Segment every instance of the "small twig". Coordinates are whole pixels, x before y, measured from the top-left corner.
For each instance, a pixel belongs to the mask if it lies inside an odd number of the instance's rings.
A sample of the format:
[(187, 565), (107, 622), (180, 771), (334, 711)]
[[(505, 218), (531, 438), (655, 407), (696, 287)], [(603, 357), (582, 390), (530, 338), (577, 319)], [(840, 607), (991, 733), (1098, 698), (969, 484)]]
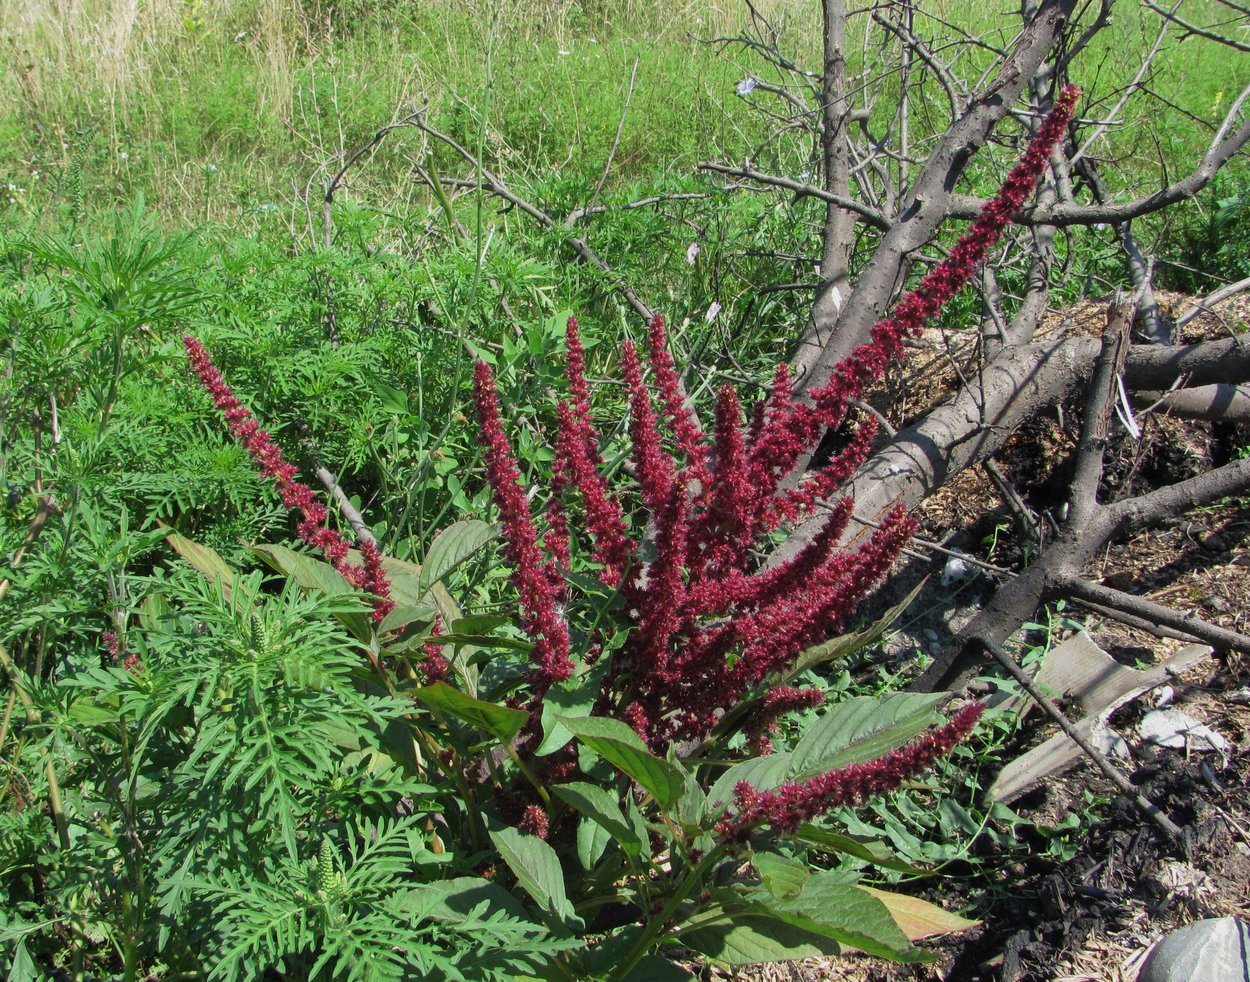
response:
[(1202, 37), (1228, 46), (1243, 52), (1250, 52), (1250, 45), (1208, 30), (1183, 19), (1175, 13), (1178, 4), (1170, 11), (1149, 0), (1144, 0), (1146, 6), (1183, 29), (1188, 34)]
[(1043, 693), (1005, 650), (987, 638), (975, 638), (976, 642), (989, 652), (1072, 741), (1076, 743), (1105, 776), (1126, 796), (1133, 800), (1139, 810), (1161, 831), (1171, 839), (1176, 840), (1181, 838), (1182, 830), (1159, 808), (1143, 796), (1132, 784), (1120, 769), (1116, 767), (1081, 734), (1054, 702)]
[(1195, 302), (1176, 320), (1176, 327), (1178, 331), (1182, 328), (1191, 320), (1205, 312), (1213, 312), (1213, 308), (1223, 301), (1250, 288), (1250, 276), (1218, 289), (1203, 299)]
[(349, 154), (341, 167), (324, 187), (323, 204), (323, 245), (328, 248), (331, 244), (333, 232), (332, 209), (334, 196), (347, 173), (362, 157), (376, 147), (393, 130), (413, 125), (423, 110), (419, 110), (399, 120), (377, 130), (370, 141)]
[(714, 196), (711, 194), (700, 192), (682, 192), (667, 194), (658, 194), (618, 204), (597, 204), (575, 209), (568, 213), (563, 221), (564, 227), (571, 227), (584, 218), (594, 215), (609, 212), (632, 210), (672, 201), (706, 200)]
[(982, 462), (982, 468), (992, 481), (1012, 513), (1022, 536), (1027, 540), (1040, 541), (1037, 516), (1018, 493), (992, 458), (988, 458)]
[[(546, 229), (554, 229), (558, 224), (549, 214), (515, 193), (496, 175), (485, 167), (474, 154), (449, 135), (443, 133), (428, 123), (420, 112), (413, 116), (415, 124), (423, 131), (456, 151), (474, 170), (479, 176), (478, 183), (486, 190), (524, 212)], [(586, 262), (612, 278), (614, 288), (645, 321), (650, 322), (656, 314), (638, 295), (590, 246), (584, 238), (569, 236), (563, 241)], [(457, 183), (443, 179), (447, 183)]]
[(819, 187), (788, 178), (759, 171), (747, 165), (736, 167), (713, 161), (703, 161), (698, 164), (699, 169), (733, 176), (789, 190), (802, 197), (812, 197), (833, 204), (858, 215), (869, 225), (883, 231), (891, 229), (891, 222), (881, 213), (855, 199), (831, 193)]

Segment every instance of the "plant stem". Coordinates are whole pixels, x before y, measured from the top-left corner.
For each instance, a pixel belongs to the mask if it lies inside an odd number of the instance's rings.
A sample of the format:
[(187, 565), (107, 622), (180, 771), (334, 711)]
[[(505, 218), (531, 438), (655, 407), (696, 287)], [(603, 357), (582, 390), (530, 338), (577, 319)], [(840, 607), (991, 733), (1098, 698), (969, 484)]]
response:
[[(46, 764), (46, 778), (48, 782), (49, 807), (52, 813), (62, 849), (68, 850), (71, 845), (66, 817), (52, 760), (50, 756)], [(28, 722), (32, 725), (39, 725), (41, 718), (29, 695), (21, 684), (16, 666), (5, 647), (0, 644), (0, 663), (9, 675), (13, 689), (23, 704)]]
[(623, 959), (612, 978), (624, 980), (647, 953), (651, 946), (672, 918), (677, 909), (694, 887), (701, 882), (705, 874), (723, 855), (725, 848), (721, 843), (712, 848), (688, 874), (684, 880), (672, 894), (661, 910), (647, 922), (642, 934), (629, 955)]

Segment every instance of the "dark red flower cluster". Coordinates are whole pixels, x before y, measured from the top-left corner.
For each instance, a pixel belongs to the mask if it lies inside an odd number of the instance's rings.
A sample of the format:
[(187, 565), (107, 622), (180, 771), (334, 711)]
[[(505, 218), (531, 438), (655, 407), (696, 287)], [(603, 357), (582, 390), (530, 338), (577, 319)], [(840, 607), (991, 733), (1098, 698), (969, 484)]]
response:
[(760, 791), (745, 782), (738, 783), (734, 791), (734, 811), (717, 824), (717, 833), (730, 842), (742, 842), (755, 827), (766, 825), (783, 832), (793, 832), (803, 823), (840, 805), (857, 804), (869, 798), (897, 790), (904, 782), (920, 775), (967, 737), (984, 710), (984, 704), (975, 702), (963, 708), (945, 725), (932, 730), (913, 743), (872, 760), (831, 771), (802, 782), (789, 782), (774, 790)]
[(517, 826), (521, 832), (535, 836), (540, 839), (547, 840), (549, 832), (549, 820), (545, 809), (539, 805), (528, 805), (525, 810)]
[[(752, 549), (783, 522), (796, 520), (830, 497), (867, 458), (876, 430), (870, 418), (853, 426), (841, 451), (793, 488), (784, 480), (827, 429), (845, 427), (850, 405), (903, 351), (903, 340), (917, 333), (970, 278), (1016, 212), (1027, 202), (1074, 110), (1077, 90), (1067, 87), (1001, 188), (949, 255), (872, 328), (870, 341), (857, 348), (806, 401), (794, 398), (787, 367), (777, 369), (771, 396), (745, 420), (736, 392), (726, 385), (718, 394), (713, 431), (707, 435), (686, 403), (668, 346), (662, 317), (650, 324), (647, 351), (654, 398), (640, 352), (628, 341), (622, 351), (634, 475), (646, 515), (645, 530), (631, 536), (627, 497), (610, 489), (602, 473), (599, 434), (593, 422), (577, 321), (568, 322), (567, 399), (558, 405), (555, 474), (544, 552), (506, 435), (490, 368), (479, 361), (475, 373), (475, 398), (488, 460), (488, 478), (501, 512), (504, 538), (521, 601), (523, 625), (535, 642), (534, 679), (538, 696), (571, 674), (566, 578), (573, 541), (568, 508), (580, 507), (588, 547), (604, 583), (619, 590), (626, 618), (632, 626), (624, 648), (615, 652), (601, 708), (627, 720), (657, 752), (680, 740), (703, 739), (727, 711), (745, 699), (763, 699), (802, 650), (827, 636), (890, 567), (915, 527), (900, 507), (885, 515), (877, 530), (851, 550), (839, 548), (853, 508), (845, 498), (830, 506), (818, 535), (790, 561), (765, 570), (753, 568)], [(784, 698), (772, 704), (784, 713)]]
[(820, 689), (777, 686), (767, 693), (754, 709), (744, 728), (753, 755), (761, 756), (772, 752), (770, 735), (777, 727), (778, 720), (790, 713), (818, 707), (824, 702), (825, 694)]
[(390, 598), (390, 583), (382, 565), (382, 557), (373, 542), (359, 540), (356, 544), (363, 561), (359, 567), (348, 560), (349, 545), (342, 535), (327, 525), (328, 509), (316, 499), (311, 488), (297, 480), (298, 469), (285, 460), (280, 449), (236, 397), (200, 341), (187, 334), (183, 340), (192, 367), (201, 383), (225, 418), (232, 433), (244, 446), (263, 476), (274, 480), (285, 508), (303, 515), (297, 530), (303, 540), (323, 553), (337, 571), (355, 587), (372, 595), (373, 619), (380, 624), (395, 605)]

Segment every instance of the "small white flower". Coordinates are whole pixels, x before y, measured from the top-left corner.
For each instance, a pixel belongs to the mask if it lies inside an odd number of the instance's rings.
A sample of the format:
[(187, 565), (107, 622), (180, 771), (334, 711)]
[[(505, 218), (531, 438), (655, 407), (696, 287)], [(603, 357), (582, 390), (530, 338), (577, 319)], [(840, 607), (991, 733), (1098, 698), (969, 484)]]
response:
[(694, 265), (695, 262), (700, 253), (701, 249), (697, 242), (692, 242), (688, 248), (686, 254), (686, 260), (689, 265)]
[(705, 314), (705, 318), (706, 322), (711, 323), (722, 310), (722, 306), (718, 301), (713, 301), (708, 308)]
[(571, 51), (564, 49), (560, 49), (558, 52), (559, 56), (563, 57), (571, 55)]
[(118, 155), (120, 159), (124, 161), (129, 159), (129, 154), (125, 151), (119, 151)]
[(210, 163), (206, 165), (206, 170), (211, 173), (218, 171), (217, 165)]
[(737, 94), (741, 97), (748, 96), (758, 86), (758, 80), (751, 76), (747, 76), (746, 78), (738, 82), (736, 88)]

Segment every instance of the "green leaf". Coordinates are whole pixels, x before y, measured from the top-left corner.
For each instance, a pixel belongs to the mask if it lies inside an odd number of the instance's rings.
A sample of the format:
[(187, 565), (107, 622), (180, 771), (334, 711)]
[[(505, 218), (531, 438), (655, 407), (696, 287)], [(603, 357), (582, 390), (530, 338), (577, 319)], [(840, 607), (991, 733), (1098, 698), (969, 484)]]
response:
[(407, 394), (401, 390), (374, 379), (371, 386), (378, 396), (382, 410), (392, 415), (405, 416), (409, 413), (409, 406)]
[(680, 934), (682, 943), (716, 961), (727, 965), (746, 965), (840, 954), (842, 949), (838, 942), (827, 935), (803, 929), (773, 916), (760, 908), (738, 912), (721, 922)]
[(571, 782), (550, 787), (552, 793), (606, 830), (627, 853), (636, 858), (641, 854), (641, 843), (635, 830), (626, 819), (614, 794), (602, 787), (585, 782)]
[(411, 691), (412, 697), (426, 706), (446, 712), (490, 734), (502, 743), (509, 744), (524, 725), (529, 714), (522, 710), (514, 709), (471, 697), (442, 682), (438, 682)]
[(684, 781), (682, 771), (673, 764), (651, 754), (635, 731), (622, 721), (603, 717), (576, 718), (557, 715), (556, 720), (574, 734), (577, 738), (652, 794), (662, 809), (667, 809), (681, 793)]
[(767, 908), (772, 915), (804, 930), (827, 935), (842, 944), (873, 955), (899, 961), (917, 962), (931, 960), (932, 956), (913, 947), (884, 904), (878, 899), (847, 880), (844, 874), (825, 872), (811, 875), (798, 897), (768, 904)]
[(19, 940), (13, 952), (9, 976), (10, 982), (35, 982), (46, 977), (42, 971), (38, 969), (26, 948), (24, 938)]
[(221, 580), (226, 598), (230, 598), (230, 590), (235, 578), (235, 573), (218, 553), (210, 547), (196, 542), (171, 530), (165, 539), (178, 554), (211, 581)]
[[(424, 905), (426, 911), (443, 911), (451, 915), (445, 919), (452, 921), (462, 920), (470, 915), (481, 903), (486, 902), (489, 910), (506, 912), (511, 917), (523, 921), (530, 920), (524, 907), (514, 896), (497, 883), (479, 877), (458, 877), (425, 885), (417, 889), (433, 896), (437, 903)], [(400, 909), (410, 909), (401, 905)]]
[(950, 697), (948, 693), (896, 693), (883, 696), (852, 698), (835, 706), (808, 728), (793, 752), (790, 778), (801, 780), (845, 766), (877, 758), (903, 745), (935, 721), (937, 706)]
[(602, 826), (590, 818), (583, 817), (578, 826), (576, 836), (576, 851), (579, 862), (585, 871), (592, 871), (602, 856), (608, 845), (613, 841), (610, 833)]
[(846, 855), (869, 863), (876, 867), (904, 873), (916, 874), (922, 871), (901, 859), (878, 840), (857, 838), (825, 829), (809, 823), (801, 826), (795, 833), (796, 839), (821, 851), (835, 855)]
[(455, 522), (439, 533), (431, 544), (422, 564), (417, 589), (423, 594), (443, 579), (451, 572), (482, 549), (498, 535), (495, 525), (476, 519)]
[(379, 627), (379, 633), (383, 634), (402, 629), (413, 623), (419, 622), (425, 624), (433, 623), (436, 613), (433, 607), (426, 605), (404, 605), (393, 608), (387, 615)]
[(837, 637), (809, 648), (799, 654), (793, 665), (783, 673), (766, 683), (765, 690), (789, 681), (810, 669), (824, 663), (844, 658), (878, 641), (890, 626), (911, 604), (927, 582), (926, 577), (897, 605), (889, 610), (885, 614), (866, 629)]
[(786, 900), (798, 897), (811, 875), (810, 869), (805, 862), (801, 862), (771, 850), (752, 850), (752, 863), (765, 888), (775, 900)]
[(544, 756), (562, 749), (573, 737), (572, 732), (558, 721), (560, 716), (579, 718), (588, 717), (600, 693), (609, 665), (608, 658), (602, 658), (581, 676), (551, 687), (544, 696), (541, 718), (544, 736), (542, 742), (535, 752), (535, 756)]
[(732, 804), (734, 787), (741, 781), (758, 790), (772, 790), (788, 780), (792, 755), (788, 752), (779, 752), (759, 757), (751, 758), (734, 765), (727, 769), (708, 791), (707, 800), (711, 807), (720, 808)]
[(497, 850), (517, 878), (519, 884), (541, 908), (571, 930), (579, 930), (582, 925), (566, 895), (563, 873), (558, 856), (553, 848), (537, 837), (523, 834), (517, 829), (509, 827), (498, 830), (491, 830), (489, 834)]

